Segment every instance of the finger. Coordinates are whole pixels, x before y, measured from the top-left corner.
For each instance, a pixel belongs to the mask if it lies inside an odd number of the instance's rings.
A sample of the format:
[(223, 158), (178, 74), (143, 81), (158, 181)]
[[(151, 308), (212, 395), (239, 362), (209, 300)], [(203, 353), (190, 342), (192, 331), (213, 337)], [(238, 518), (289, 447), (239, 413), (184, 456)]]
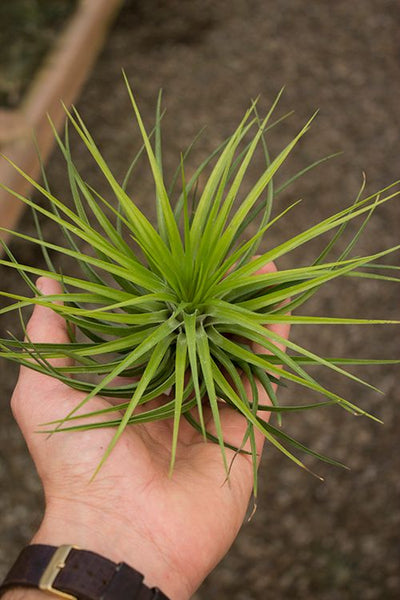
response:
[[(289, 338), (290, 330), (290, 323), (277, 323), (275, 324), (270, 324), (267, 328), (278, 335), (285, 340)], [(260, 269), (256, 274), (262, 274), (276, 272), (278, 267), (272, 262), (270, 262)], [(259, 344), (253, 342), (252, 348), (255, 353), (262, 354), (271, 354), (271, 352)], [(257, 385), (260, 395), (260, 400), (265, 401), (265, 403), (271, 403), (271, 402), (263, 387), (259, 384)], [(274, 345), (280, 350), (284, 352), (286, 350), (286, 346), (282, 341), (282, 343), (274, 341)], [(286, 299), (282, 304), (282, 306), (290, 301)], [(273, 383), (273, 388), (276, 390), (277, 385)]]
[[(66, 321), (61, 316), (49, 308), (41, 305), (35, 305), (34, 310), (26, 328), (26, 336), (28, 340), (34, 343), (43, 343), (66, 344), (70, 342)], [(49, 295), (62, 294), (62, 289), (59, 283), (49, 278), (40, 277), (37, 281), (36, 285), (44, 296)], [(31, 382), (35, 379), (36, 385), (39, 380), (44, 380), (49, 379), (44, 375), (25, 367), (21, 367), (19, 383), (25, 383), (26, 377)], [(69, 366), (74, 362), (70, 359), (65, 357), (63, 358), (52, 359), (48, 362), (56, 367)]]
[[(224, 432), (227, 436), (228, 440), (235, 445), (239, 445), (246, 430), (247, 424), (244, 418), (240, 415), (230, 410), (226, 410), (223, 417)], [(258, 404), (268, 405), (272, 404), (271, 398), (261, 383), (256, 378), (255, 383), (257, 388), (258, 400)], [(267, 327), (284, 339), (289, 338), (290, 324), (281, 323), (283, 324), (273, 324)], [(258, 275), (277, 272), (277, 267), (273, 262), (269, 262), (262, 267), (254, 274)], [(264, 441), (264, 435), (255, 428), (255, 439), (258, 453), (261, 454)], [(243, 374), (242, 379), (247, 396), (250, 400), (253, 394), (249, 379)], [(251, 343), (252, 351), (259, 354), (271, 354), (271, 352), (262, 346), (256, 343)], [(271, 413), (267, 411), (260, 411), (259, 414), (265, 421), (269, 420)], [(281, 351), (285, 351), (286, 348), (284, 343), (274, 343)], [(249, 443), (246, 443), (245, 450), (249, 450)], [(272, 388), (276, 391), (277, 385), (273, 384)]]
[[(73, 410), (86, 395), (71, 389), (62, 382), (55, 378), (26, 367), (21, 367), (19, 377), (11, 401), (11, 406), (14, 416), (24, 434), (29, 437), (33, 430), (39, 424), (61, 418)], [(43, 343), (66, 344), (70, 342), (66, 321), (49, 307), (35, 305), (34, 310), (26, 328), (26, 339), (33, 343)], [(40, 277), (36, 282), (36, 286), (44, 296), (57, 295), (62, 293), (62, 289), (59, 283), (49, 278)], [(47, 361), (57, 368), (73, 364), (72, 360), (68, 358), (55, 358)], [(38, 439), (43, 439), (40, 435)]]
[[(272, 324), (267, 327), (272, 331), (276, 333), (284, 339), (288, 339), (290, 331), (290, 324), (281, 323), (283, 324)], [(272, 262), (268, 263), (256, 272), (257, 275), (276, 272), (278, 267)], [(252, 346), (254, 351), (258, 353), (270, 354), (270, 352), (263, 347), (258, 344), (254, 343)], [(285, 351), (286, 347), (284, 344), (276, 343), (276, 345), (280, 350)], [(285, 303), (289, 302), (287, 300)]]

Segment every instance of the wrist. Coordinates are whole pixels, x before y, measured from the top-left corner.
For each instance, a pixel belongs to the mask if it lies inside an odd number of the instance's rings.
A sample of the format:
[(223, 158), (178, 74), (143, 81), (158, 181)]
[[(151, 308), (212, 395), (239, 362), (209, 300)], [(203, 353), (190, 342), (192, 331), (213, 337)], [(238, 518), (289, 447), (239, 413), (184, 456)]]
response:
[[(117, 521), (113, 513), (113, 520), (109, 519), (108, 515), (100, 514), (94, 509), (85, 507), (77, 503), (77, 506), (59, 507), (55, 510), (47, 510), (45, 516), (39, 529), (32, 539), (32, 543), (57, 546), (65, 544), (73, 544), (83, 549), (92, 551), (116, 563), (124, 562), (143, 574), (145, 584), (149, 587), (158, 587), (172, 600), (188, 600), (195, 591), (186, 580), (185, 576), (170, 564), (168, 554), (162, 552), (153, 536), (144, 536), (140, 531), (140, 527), (134, 529), (123, 520)], [(39, 600), (43, 597), (41, 592), (32, 589), (32, 593), (38, 594), (32, 600)], [(18, 596), (8, 598), (4, 600), (19, 600)], [(27, 596), (23, 595), (24, 600), (32, 599)]]
[(1, 600), (49, 600), (49, 595), (45, 592), (36, 589), (14, 588), (16, 589), (11, 589), (4, 593)]
[(16, 596), (20, 595), (26, 590), (40, 590), (57, 597), (86, 600), (125, 600), (131, 599), (142, 600), (170, 600), (159, 588), (146, 586), (143, 581), (143, 575), (124, 562), (117, 563), (95, 552), (79, 548), (69, 544), (57, 546), (46, 544), (30, 544), (22, 550), (0, 586), (0, 597), (7, 590), (20, 590)]

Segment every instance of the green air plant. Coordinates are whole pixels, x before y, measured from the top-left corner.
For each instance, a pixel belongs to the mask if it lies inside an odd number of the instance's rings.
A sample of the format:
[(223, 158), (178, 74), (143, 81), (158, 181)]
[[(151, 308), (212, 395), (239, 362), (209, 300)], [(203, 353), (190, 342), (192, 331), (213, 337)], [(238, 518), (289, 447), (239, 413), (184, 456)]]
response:
[[(115, 434), (101, 461), (105, 461), (127, 426), (163, 419), (172, 421), (171, 464), (172, 474), (182, 417), (202, 434), (205, 442), (219, 444), (227, 475), (230, 467), (219, 412), (221, 402), (242, 414), (247, 424), (242, 446), (233, 450), (241, 453), (246, 442), (253, 460), (255, 493), (257, 484), (256, 430), (299, 466), (305, 466), (297, 456), (299, 450), (335, 465), (340, 463), (311, 450), (285, 433), (281, 424), (282, 413), (338, 405), (356, 416), (369, 414), (318, 383), (305, 369), (310, 365), (317, 365), (369, 386), (345, 369), (349, 365), (399, 361), (359, 360), (322, 357), (293, 342), (284, 340), (267, 326), (278, 323), (314, 324), (318, 325), (389, 323), (382, 320), (297, 316), (296, 310), (325, 283), (337, 278), (352, 276), (400, 282), (379, 260), (400, 246), (358, 258), (349, 255), (375, 209), (399, 194), (394, 185), (364, 198), (364, 184), (353, 204), (258, 256), (259, 244), (271, 226), (286, 215), (293, 205), (271, 218), (274, 198), (304, 173), (324, 160), (314, 163), (278, 187), (274, 186), (275, 174), (309, 128), (311, 120), (275, 158), (269, 156), (264, 135), (282, 119), (271, 119), (279, 97), (262, 121), (254, 102), (232, 135), (187, 178), (184, 172), (188, 153), (182, 156), (170, 189), (165, 185), (162, 166), (160, 98), (153, 132), (147, 133), (130, 87), (126, 83), (143, 143), (122, 184), (116, 180), (77, 111), (67, 111), (69, 128), (74, 128), (108, 183), (117, 202), (109, 202), (83, 180), (72, 159), (67, 125), (64, 140), (53, 130), (66, 163), (74, 209), (69, 208), (51, 193), (46, 177), (42, 186), (13, 165), (45, 199), (45, 206), (7, 190), (33, 209), (38, 229), (37, 238), (14, 232), (15, 236), (42, 247), (48, 270), (20, 264), (6, 245), (2, 264), (16, 270), (25, 280), (34, 297), (2, 293), (14, 302), (1, 310), (3, 314), (32, 305), (48, 306), (71, 324), (71, 344), (34, 344), (27, 336), (23, 342), (13, 337), (0, 340), (2, 356), (51, 376), (86, 394), (85, 401), (55, 423), (42, 424), (43, 431), (55, 433), (105, 427), (115, 427)], [(126, 191), (127, 182), (140, 156), (146, 154), (154, 181), (157, 225), (151, 224)], [(260, 268), (310, 241), (330, 232), (330, 240), (312, 264), (260, 274)], [(273, 384), (284, 385), (290, 382), (322, 395), (321, 403), (279, 406)], [(63, 246), (45, 241), (39, 225), (38, 212), (58, 224), (67, 243)], [(75, 258), (84, 275), (81, 279), (58, 272), (48, 251)], [(265, 156), (265, 169), (249, 191), (241, 192), (248, 168), (257, 149)], [(62, 283), (63, 294), (44, 297), (30, 278), (44, 275)], [(347, 225), (359, 216), (362, 222), (341, 255), (329, 259)], [(116, 399), (115, 405), (103, 411), (84, 413), (82, 406), (98, 393)], [(205, 405), (211, 410), (215, 426), (213, 436), (206, 428), (203, 414)], [(73, 366), (56, 367), (51, 359), (67, 356), (73, 359)], [(257, 383), (263, 387), (270, 401), (267, 405), (259, 403)], [(244, 241), (242, 233), (257, 218), (256, 232)], [(267, 412), (276, 413), (276, 426), (262, 417)], [(85, 242), (94, 253), (82, 253), (78, 242)], [(248, 378), (250, 393), (245, 391), (242, 375)], [(153, 400), (163, 394), (164, 401), (154, 406)], [(254, 352), (257, 343), (268, 353)], [(86, 373), (96, 374), (97, 380), (89, 381)], [(278, 348), (279, 343), (287, 345), (287, 354)]]

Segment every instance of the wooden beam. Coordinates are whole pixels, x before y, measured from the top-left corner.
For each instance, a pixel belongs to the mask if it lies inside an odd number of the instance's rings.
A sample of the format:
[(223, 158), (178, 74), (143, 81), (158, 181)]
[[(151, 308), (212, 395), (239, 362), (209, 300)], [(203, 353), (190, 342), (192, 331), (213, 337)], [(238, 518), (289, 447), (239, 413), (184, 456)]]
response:
[[(46, 161), (54, 145), (54, 137), (47, 119), (49, 113), (58, 130), (62, 129), (65, 119), (65, 113), (60, 101), (69, 106), (75, 101), (101, 49), (110, 25), (121, 6), (123, 0), (81, 0), (75, 13), (56, 44), (48, 55), (28, 91), (26, 96), (18, 109), (12, 111), (0, 110), (0, 135), (1, 153), (9, 158), (32, 177), (37, 178), (41, 172), (33, 137), (34, 132), (42, 159)], [(5, 190), (0, 188), (0, 226), (13, 231), (25, 205)], [(30, 194), (30, 186), (4, 158), (0, 158), (0, 183), (23, 195)], [(0, 233), (1, 238), (7, 240), (9, 236)]]

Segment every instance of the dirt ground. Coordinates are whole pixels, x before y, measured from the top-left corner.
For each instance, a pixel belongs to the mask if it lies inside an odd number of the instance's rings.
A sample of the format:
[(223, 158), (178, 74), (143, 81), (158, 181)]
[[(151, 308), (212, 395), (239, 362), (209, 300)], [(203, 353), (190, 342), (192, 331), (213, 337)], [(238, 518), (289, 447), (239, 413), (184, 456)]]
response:
[[(297, 111), (273, 134), (272, 151), (278, 151), (318, 107), (319, 116), (291, 159), (287, 172), (292, 173), (323, 155), (342, 150), (344, 154), (314, 171), (277, 202), (279, 206), (302, 197), (301, 207), (272, 229), (263, 246), (268, 248), (353, 201), (365, 170), (371, 192), (399, 178), (400, 134), (400, 7), (397, 0), (373, 0), (305, 2), (301, 0), (191, 0), (130, 2), (121, 13), (77, 106), (119, 178), (139, 143), (119, 69), (125, 67), (147, 123), (151, 124), (159, 87), (165, 91), (164, 146), (167, 174), (172, 172), (185, 148), (204, 124), (208, 126), (190, 161), (193, 167), (231, 132), (252, 99), (260, 95), (260, 105), (265, 111), (281, 87), (286, 86), (279, 112)], [(267, 447), (260, 471), (261, 486), (258, 509), (250, 524), (245, 524), (231, 551), (198, 591), (195, 599), (242, 600), (394, 600), (400, 598), (400, 403), (398, 366), (372, 367), (363, 375), (384, 392), (384, 397), (324, 372), (318, 374), (322, 383), (383, 418), (384, 425), (352, 416), (338, 408), (287, 416), (287, 430), (306, 444), (351, 466), (350, 472), (320, 464), (308, 463), (325, 478), (324, 484), (306, 474), (275, 451)], [(16, 377), (16, 368), (1, 361), (0, 446), (0, 575), (39, 524), (42, 508), (42, 494), (35, 470), (7, 406)], [(301, 314), (361, 316), (400, 319), (399, 285), (351, 279), (323, 288)], [(400, 358), (400, 338), (397, 327), (345, 328), (296, 326), (292, 338), (323, 355)], [(398, 200), (379, 208), (356, 252), (371, 253), (399, 243), (400, 221)], [(139, 205), (151, 215), (154, 194), (146, 172), (139, 172), (129, 188)], [(61, 156), (53, 155), (48, 168), (55, 192), (69, 203)], [(75, 154), (84, 173), (101, 192), (109, 192), (87, 156), (77, 146)], [(316, 241), (278, 264), (285, 266), (312, 261), (321, 246)], [(41, 265), (40, 252), (16, 241), (12, 248), (19, 260)], [(26, 291), (13, 273), (2, 270), (2, 290)], [(282, 401), (306, 401), (297, 389), (287, 388)], [(18, 332), (17, 317), (2, 321), (2, 329)], [(20, 231), (34, 231), (28, 212), (21, 221)], [(60, 235), (45, 223), (45, 235), (52, 240)], [(62, 271), (76, 272), (75, 266), (63, 260)]]

